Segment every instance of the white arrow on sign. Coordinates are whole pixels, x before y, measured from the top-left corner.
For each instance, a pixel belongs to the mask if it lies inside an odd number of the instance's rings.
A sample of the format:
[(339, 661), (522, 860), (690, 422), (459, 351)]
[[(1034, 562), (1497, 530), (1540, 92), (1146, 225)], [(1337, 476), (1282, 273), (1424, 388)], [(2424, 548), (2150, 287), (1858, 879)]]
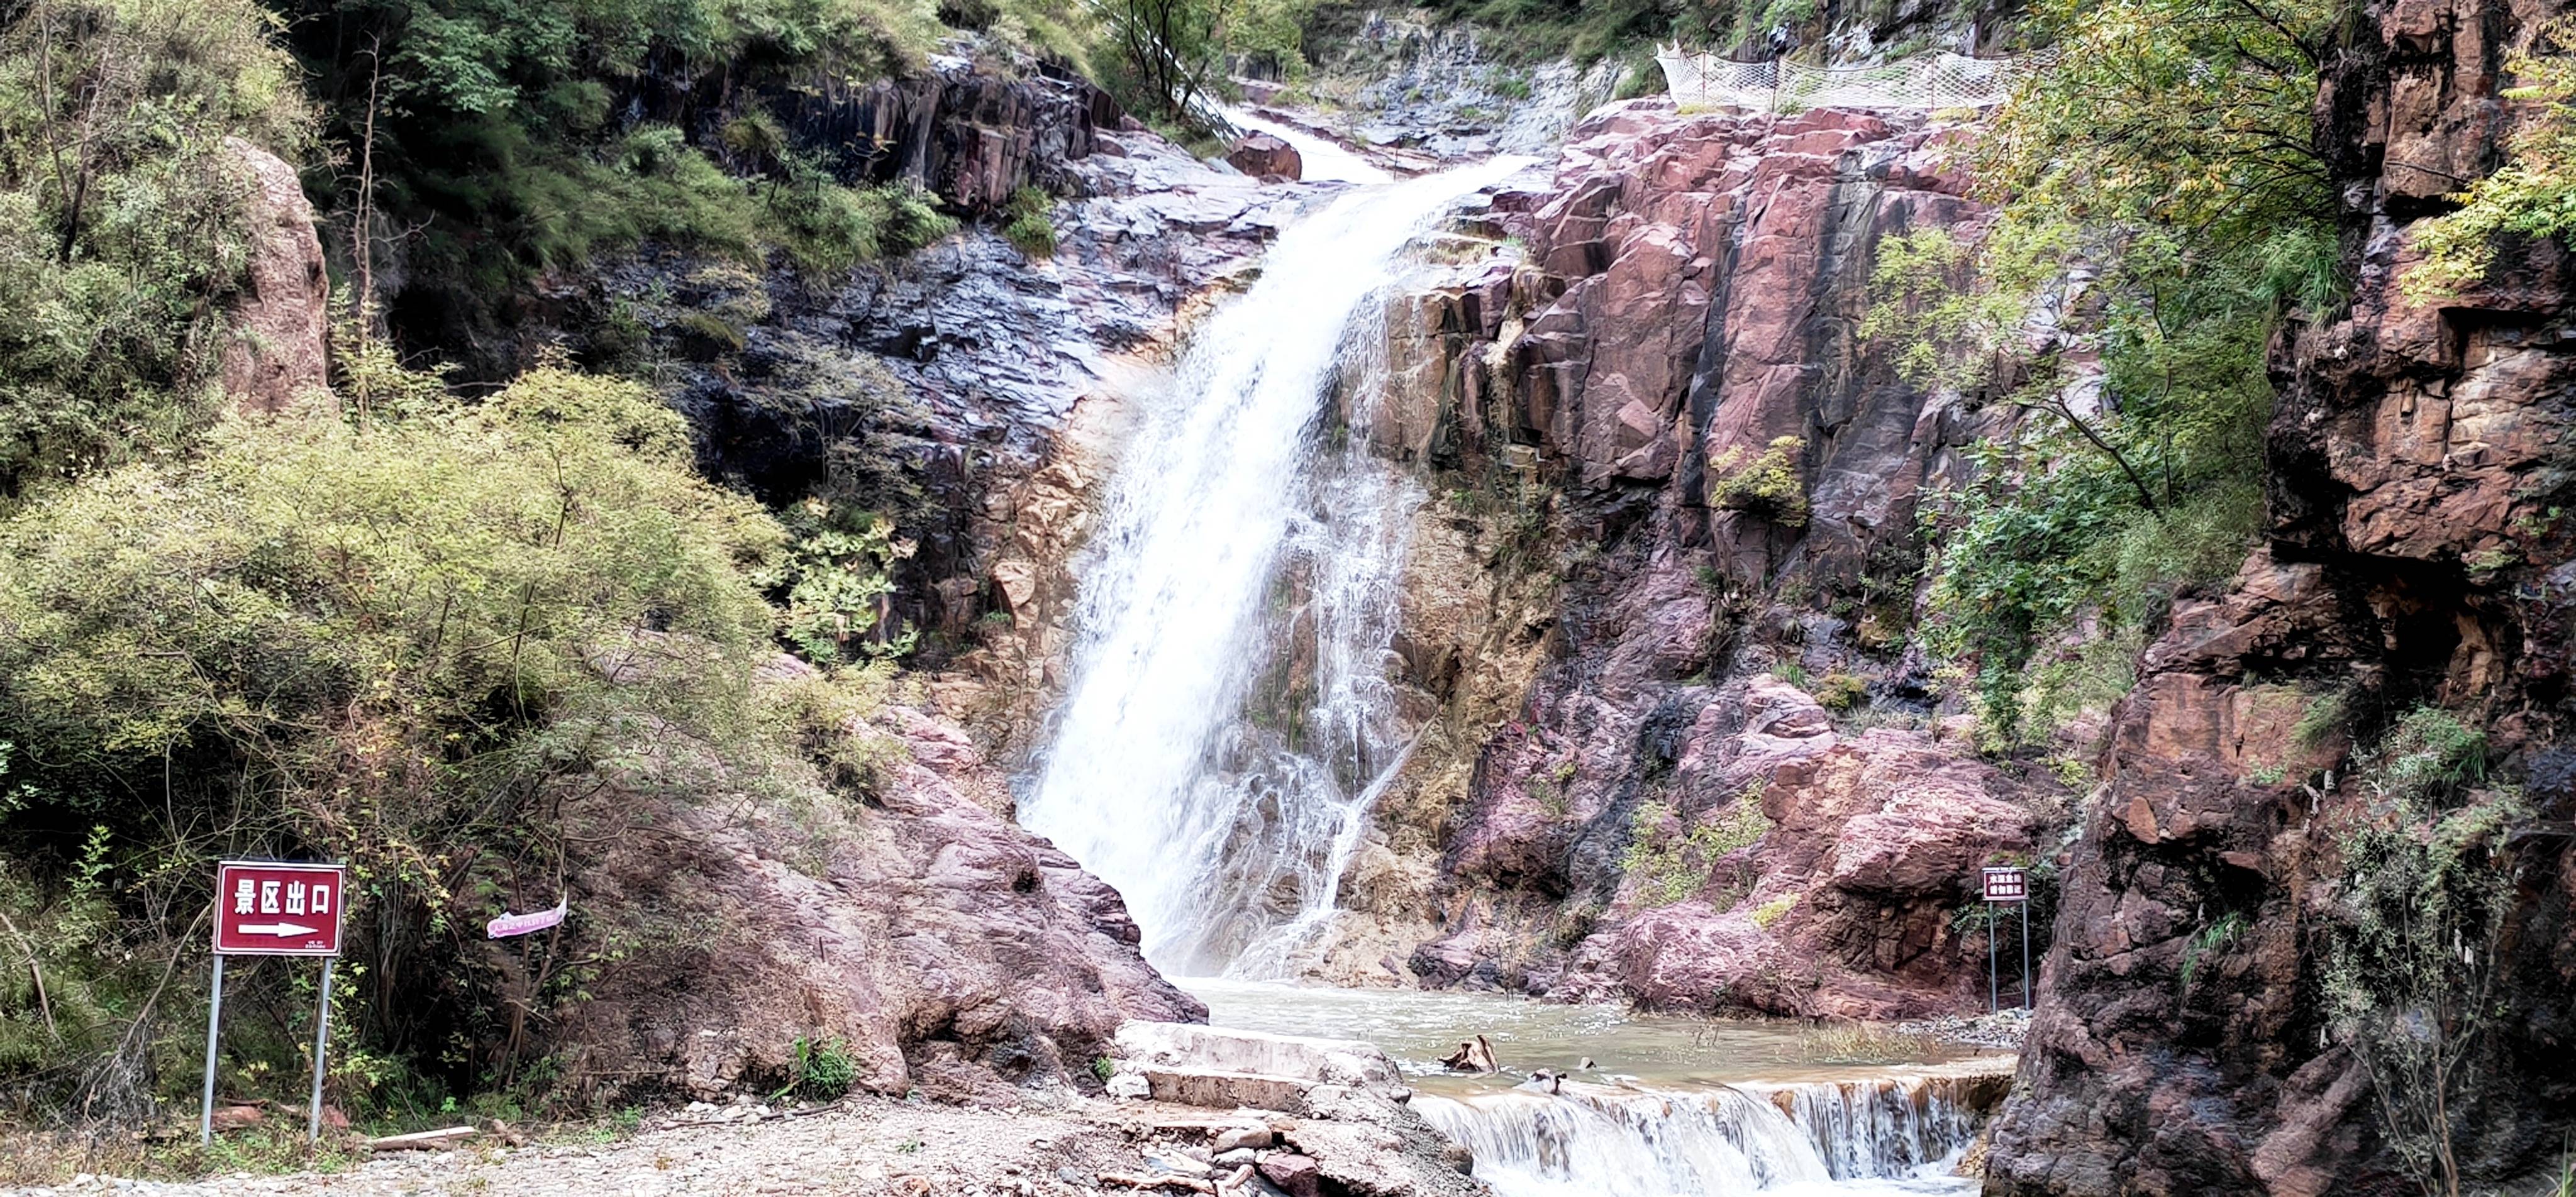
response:
[(277, 936), (285, 936), (316, 933), (319, 928), (286, 922), (279, 922), (271, 924), (242, 924), (235, 929), (238, 933)]

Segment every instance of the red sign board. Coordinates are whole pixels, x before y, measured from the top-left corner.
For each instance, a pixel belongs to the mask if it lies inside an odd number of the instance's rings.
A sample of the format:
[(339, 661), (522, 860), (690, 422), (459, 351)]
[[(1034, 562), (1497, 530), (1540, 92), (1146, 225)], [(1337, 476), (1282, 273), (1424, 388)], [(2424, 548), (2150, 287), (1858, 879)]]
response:
[(1986, 867), (1981, 872), (1983, 900), (1992, 903), (2015, 903), (2027, 901), (2026, 870), (2016, 867)]
[(219, 954), (335, 956), (340, 952), (341, 919), (345, 903), (345, 865), (228, 861), (219, 863), (214, 949)]

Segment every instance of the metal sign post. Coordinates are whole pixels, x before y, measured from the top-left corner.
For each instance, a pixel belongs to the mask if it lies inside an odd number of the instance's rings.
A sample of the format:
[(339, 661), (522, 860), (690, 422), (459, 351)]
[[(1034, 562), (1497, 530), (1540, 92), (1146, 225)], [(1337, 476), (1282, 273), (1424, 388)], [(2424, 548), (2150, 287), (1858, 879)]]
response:
[(211, 1144), (223, 975), (227, 955), (316, 956), (323, 958), (308, 1136), (318, 1142), (329, 1026), (333, 964), (340, 951), (342, 918), (346, 898), (345, 865), (223, 860), (218, 866), (213, 950), (215, 955), (201, 1118), (201, 1142)]
[(1992, 910), (1992, 905), (2008, 903), (2021, 905), (2022, 957), (2021, 961), (2024, 1007), (2030, 1005), (2028, 954), (2027, 899), (2028, 895), (2026, 870), (2018, 867), (1988, 867), (1981, 870), (1981, 897), (1989, 904), (1990, 916), (1988, 927), (1990, 995), (1990, 1011), (1999, 1010), (1999, 985), (1996, 942), (1999, 930), (2000, 913)]
[(206, 1056), (201, 1117), (201, 1145), (210, 1145), (212, 1137), (212, 1110), (213, 1106), (225, 956), (219, 953), (214, 958), (210, 1010), (207, 1034)]

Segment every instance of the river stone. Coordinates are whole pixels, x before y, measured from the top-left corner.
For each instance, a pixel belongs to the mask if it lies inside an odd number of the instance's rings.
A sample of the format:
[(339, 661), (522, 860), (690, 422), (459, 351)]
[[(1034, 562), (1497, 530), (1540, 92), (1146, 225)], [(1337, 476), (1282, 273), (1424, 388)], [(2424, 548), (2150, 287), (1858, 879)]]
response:
[(1292, 1197), (1321, 1197), (1321, 1167), (1315, 1159), (1301, 1154), (1279, 1153), (1262, 1159), (1257, 1166), (1261, 1175)]
[(1212, 1147), (1218, 1154), (1240, 1149), (1251, 1149), (1271, 1147), (1275, 1141), (1274, 1133), (1267, 1127), (1239, 1127), (1220, 1131), (1214, 1136)]

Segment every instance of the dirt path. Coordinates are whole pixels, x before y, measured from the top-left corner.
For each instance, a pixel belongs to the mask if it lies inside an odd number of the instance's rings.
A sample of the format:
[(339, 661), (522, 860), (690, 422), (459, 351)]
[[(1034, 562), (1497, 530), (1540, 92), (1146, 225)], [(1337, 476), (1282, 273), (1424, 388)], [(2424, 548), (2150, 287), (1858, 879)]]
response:
[(382, 1156), (343, 1172), (281, 1176), (231, 1175), (184, 1183), (94, 1177), (48, 1188), (9, 1190), (13, 1195), (136, 1194), (175, 1197), (326, 1194), (377, 1197), (404, 1195), (787, 1194), (1013, 1195), (1137, 1191), (1127, 1185), (1100, 1183), (1099, 1173), (1139, 1174), (1154, 1170), (1149, 1154), (1191, 1173), (1180, 1156), (1207, 1159), (1205, 1125), (1226, 1118), (1214, 1111), (1072, 1098), (1050, 1108), (988, 1109), (869, 1099), (811, 1117), (714, 1125), (671, 1125), (708, 1115), (682, 1113), (655, 1118), (630, 1139), (598, 1145), (471, 1146), (453, 1151)]

